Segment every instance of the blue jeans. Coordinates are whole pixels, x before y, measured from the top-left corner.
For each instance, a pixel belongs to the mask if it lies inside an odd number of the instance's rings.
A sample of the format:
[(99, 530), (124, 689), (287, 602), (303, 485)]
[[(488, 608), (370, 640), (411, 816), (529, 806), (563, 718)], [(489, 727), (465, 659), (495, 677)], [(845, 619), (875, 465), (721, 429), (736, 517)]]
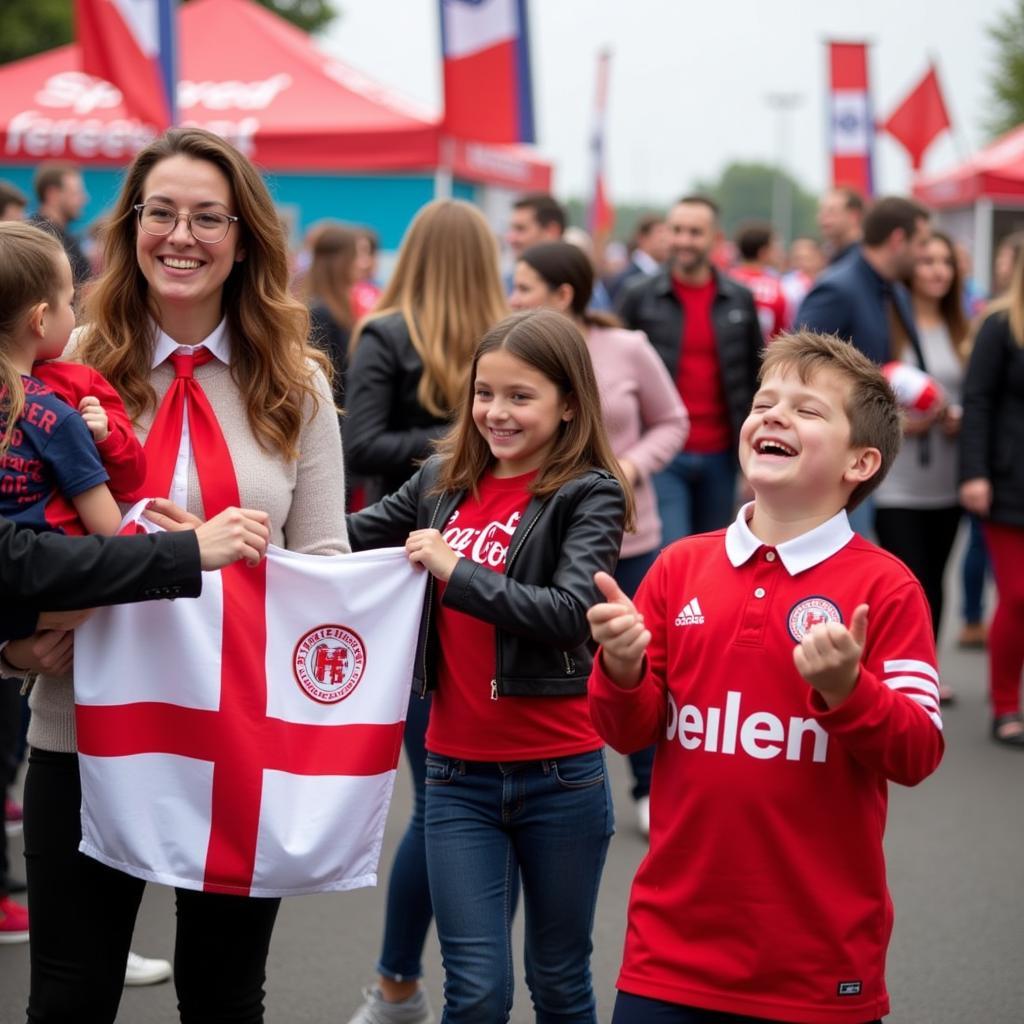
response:
[(613, 826), (613, 812), (602, 750), (562, 758), (513, 763), (467, 762), (428, 753), (426, 791), (427, 867), (445, 971), (445, 1007), (440, 1024), (496, 1024), (509, 1020), (514, 986), (510, 932), (517, 880), (521, 879), (525, 913), (525, 972), (538, 1024), (596, 1024), (596, 1009), (590, 974), (591, 935), (599, 883)]
[(708, 454), (682, 451), (663, 470), (652, 477), (657, 497), (659, 514), (662, 524), (662, 547), (686, 536), (719, 529), (728, 525), (734, 517), (735, 487), (737, 464), (735, 453), (730, 451)]
[(981, 624), (984, 618), (983, 599), (985, 578), (989, 568), (989, 559), (980, 520), (977, 516), (968, 515), (969, 528), (968, 543), (964, 553), (962, 565), (963, 619), (968, 624)]
[[(770, 1020), (696, 1008), (639, 996), (618, 991), (611, 1024), (772, 1024)], [(868, 1024), (883, 1024), (877, 1018)]]
[(424, 832), (425, 790), (425, 737), (431, 702), (413, 693), (409, 703), (403, 741), (411, 772), (414, 800), (412, 817), (395, 854), (388, 885), (384, 935), (381, 955), (377, 967), (378, 974), (396, 981), (419, 978), (422, 974), (421, 956), (433, 914), (426, 865)]

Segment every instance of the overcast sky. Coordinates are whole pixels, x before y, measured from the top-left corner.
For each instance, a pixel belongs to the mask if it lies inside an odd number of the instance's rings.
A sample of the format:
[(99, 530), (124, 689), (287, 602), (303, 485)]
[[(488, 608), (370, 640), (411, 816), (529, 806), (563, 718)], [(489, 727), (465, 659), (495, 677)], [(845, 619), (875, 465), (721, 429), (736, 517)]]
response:
[[(764, 94), (771, 92), (801, 93), (801, 105), (787, 117), (784, 165), (806, 186), (817, 191), (827, 183), (825, 39), (871, 41), (870, 70), (876, 115), (884, 118), (923, 74), (930, 54), (936, 58), (956, 133), (934, 143), (928, 154), (926, 170), (943, 170), (986, 143), (983, 128), (994, 51), (985, 30), (1013, 6), (1010, 0), (710, 0), (529, 0), (538, 149), (556, 164), (556, 191), (565, 198), (589, 192), (588, 136), (591, 122), (597, 52), (605, 45), (613, 50), (607, 136), (607, 179), (614, 200), (666, 201), (702, 178), (714, 178), (732, 159), (776, 161), (780, 152), (778, 115), (769, 110)], [(436, 112), (441, 106), (437, 0), (337, 0), (344, 13), (322, 40), (326, 50)], [(909, 161), (895, 141), (880, 135), (876, 148), (876, 186), (879, 192), (906, 191), (910, 181)]]

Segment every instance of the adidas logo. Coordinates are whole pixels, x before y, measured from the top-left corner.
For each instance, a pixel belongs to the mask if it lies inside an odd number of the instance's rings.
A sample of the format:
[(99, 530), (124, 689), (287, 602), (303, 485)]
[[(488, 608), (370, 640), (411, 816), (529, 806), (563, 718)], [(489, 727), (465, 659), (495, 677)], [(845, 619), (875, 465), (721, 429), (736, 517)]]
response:
[(683, 607), (675, 619), (675, 626), (684, 626), (695, 625), (704, 623), (704, 615), (697, 598), (694, 598)]

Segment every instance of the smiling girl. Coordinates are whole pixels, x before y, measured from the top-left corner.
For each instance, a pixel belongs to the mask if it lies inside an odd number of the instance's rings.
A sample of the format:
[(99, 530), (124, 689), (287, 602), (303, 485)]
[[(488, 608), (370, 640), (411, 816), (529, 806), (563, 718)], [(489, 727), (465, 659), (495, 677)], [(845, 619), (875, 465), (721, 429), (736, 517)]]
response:
[(605, 435), (594, 373), (583, 337), (570, 320), (550, 310), (509, 316), (486, 334), (476, 349), (460, 416), (435, 457), (395, 494), (348, 519), (356, 548), (404, 543), (411, 560), (432, 573), (416, 663), (414, 691), (434, 693), (427, 734), (426, 841), (431, 890), (446, 974), (445, 1021), (506, 1021), (512, 1004), (511, 917), (520, 881), (526, 910), (525, 958), (528, 982), (537, 1016), (596, 1021), (589, 966), (594, 905), (613, 823), (601, 741), (590, 724), (585, 692), (592, 656), (587, 640), (586, 608), (596, 595), (593, 572), (615, 568), (624, 526), (632, 527), (633, 498)]

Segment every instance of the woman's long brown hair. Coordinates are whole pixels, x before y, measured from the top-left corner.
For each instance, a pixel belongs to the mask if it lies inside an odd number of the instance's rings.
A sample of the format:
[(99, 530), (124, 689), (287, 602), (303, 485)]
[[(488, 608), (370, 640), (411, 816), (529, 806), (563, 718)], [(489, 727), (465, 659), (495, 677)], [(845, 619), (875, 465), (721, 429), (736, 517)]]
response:
[(244, 398), (249, 425), (258, 442), (266, 449), (292, 459), (298, 456), (298, 440), (304, 420), (319, 403), (314, 368), (331, 373), (327, 359), (308, 343), (309, 319), (307, 308), (290, 294), (288, 252), (281, 222), (263, 180), (248, 159), (217, 135), (199, 128), (171, 128), (139, 152), (128, 169), (105, 234), (106, 269), (87, 298), (84, 335), (74, 355), (104, 375), (120, 393), (133, 419), (156, 405), (156, 394), (150, 382), (153, 340), (146, 326), (158, 313), (149, 300), (147, 283), (136, 259), (137, 220), (134, 205), (142, 201), (145, 179), (156, 164), (178, 154), (214, 164), (228, 178), (238, 217), (239, 245), (246, 257), (235, 264), (223, 287), (223, 309), (232, 343), (231, 373)]
[(537, 497), (548, 497), (592, 467), (605, 470), (614, 476), (622, 488), (626, 504), (625, 529), (632, 531), (636, 517), (633, 489), (623, 475), (605, 431), (595, 374), (586, 342), (571, 319), (553, 310), (531, 310), (510, 315), (487, 332), (476, 347), (456, 422), (437, 447), (444, 460), (436, 486), (438, 492), (468, 490), (476, 494), (479, 481), (494, 459), (488, 444), (474, 423), (472, 414), (478, 361), (489, 352), (504, 350), (547, 377), (574, 406), (574, 417), (561, 424), (558, 438), (548, 460), (531, 483), (530, 492)]
[(357, 256), (357, 231), (340, 224), (328, 224), (321, 227), (312, 248), (312, 260), (306, 282), (306, 298), (309, 303), (319, 301), (326, 307), (334, 321), (343, 328), (351, 329), (355, 320), (350, 294), (356, 279), (355, 264)]
[(439, 200), (427, 204), (417, 213), (402, 242), (393, 273), (371, 316), (358, 325), (349, 352), (356, 350), (363, 325), (377, 317), (400, 312), (407, 326), (412, 344), (424, 366), (417, 393), (421, 407), (440, 419), (449, 415), (461, 398), (474, 348), (480, 337), (508, 312), (500, 276), (496, 238), (480, 211), (468, 203), (457, 200)]

